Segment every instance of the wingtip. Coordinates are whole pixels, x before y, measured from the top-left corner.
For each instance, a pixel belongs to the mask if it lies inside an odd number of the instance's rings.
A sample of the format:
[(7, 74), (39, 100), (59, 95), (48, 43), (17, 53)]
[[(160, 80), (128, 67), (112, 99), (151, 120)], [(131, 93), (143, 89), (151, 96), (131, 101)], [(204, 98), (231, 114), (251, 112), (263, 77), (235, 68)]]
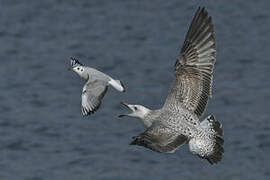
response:
[(206, 7), (204, 6), (199, 6), (197, 10), (200, 11), (206, 11)]
[(120, 83), (123, 89), (122, 92), (125, 93), (126, 91), (126, 89), (123, 83), (122, 82), (121, 80)]
[(205, 6), (199, 6), (195, 14), (195, 17), (198, 17), (202, 15), (204, 16), (208, 16), (208, 12)]
[(133, 136), (132, 138), (133, 140), (128, 144), (131, 145), (138, 145), (138, 140), (139, 136)]
[(80, 62), (79, 61), (78, 59), (74, 57), (70, 57), (70, 59), (71, 63), (70, 61), (72, 67), (73, 66), (79, 65), (83, 66), (84, 65)]
[(82, 108), (82, 111), (81, 109), (83, 117), (89, 116), (89, 115), (93, 114), (98, 110), (99, 106), (97, 107), (96, 108), (91, 110), (87, 110), (86, 108)]

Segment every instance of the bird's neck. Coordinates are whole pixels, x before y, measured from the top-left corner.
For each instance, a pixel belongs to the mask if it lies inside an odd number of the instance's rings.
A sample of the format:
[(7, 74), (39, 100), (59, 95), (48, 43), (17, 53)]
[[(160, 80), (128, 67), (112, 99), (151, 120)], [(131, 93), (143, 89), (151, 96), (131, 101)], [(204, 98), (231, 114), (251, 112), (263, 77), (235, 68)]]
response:
[(89, 74), (87, 73), (82, 73), (80, 76), (83, 80), (88, 81), (89, 77)]
[(144, 114), (145, 115), (139, 118), (147, 128), (151, 126), (152, 124), (156, 119), (156, 117), (158, 117), (160, 113), (159, 112), (158, 110), (152, 110), (148, 109), (146, 113)]

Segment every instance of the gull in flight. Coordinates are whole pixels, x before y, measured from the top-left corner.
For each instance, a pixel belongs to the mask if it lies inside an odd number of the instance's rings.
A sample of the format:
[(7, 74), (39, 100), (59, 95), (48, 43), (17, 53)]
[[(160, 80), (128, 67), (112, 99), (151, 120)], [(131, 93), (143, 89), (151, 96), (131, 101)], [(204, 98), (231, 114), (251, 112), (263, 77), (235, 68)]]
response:
[(214, 28), (210, 17), (205, 9), (199, 7), (195, 14), (186, 36), (183, 46), (174, 66), (174, 73), (175, 77), (172, 87), (162, 108), (155, 110), (151, 110), (141, 105), (134, 105), (121, 103), (132, 111), (130, 114), (120, 115), (119, 117), (127, 116), (137, 118), (141, 120), (147, 129), (146, 131), (137, 136), (133, 137), (133, 141), (129, 144), (143, 146), (157, 152), (168, 153), (174, 153), (182, 144), (188, 144), (191, 152), (206, 160), (212, 164), (220, 162), (224, 151), (223, 146), (224, 140), (222, 139), (223, 131), (220, 123), (211, 115), (201, 121), (199, 119), (205, 111), (208, 101), (211, 96), (213, 74), (213, 70), (216, 59), (216, 46), (214, 32)]
[(73, 58), (71, 58), (71, 65), (72, 67), (68, 69), (71, 70), (75, 72), (86, 82), (84, 86), (83, 87), (81, 98), (81, 110), (83, 115), (85, 116), (95, 112), (100, 106), (101, 104), (102, 99), (106, 93), (108, 88), (110, 85), (117, 90), (121, 92), (125, 92), (125, 89), (123, 85), (120, 80), (116, 80), (112, 78), (108, 75), (93, 68), (84, 65), (80, 63), (77, 59)]

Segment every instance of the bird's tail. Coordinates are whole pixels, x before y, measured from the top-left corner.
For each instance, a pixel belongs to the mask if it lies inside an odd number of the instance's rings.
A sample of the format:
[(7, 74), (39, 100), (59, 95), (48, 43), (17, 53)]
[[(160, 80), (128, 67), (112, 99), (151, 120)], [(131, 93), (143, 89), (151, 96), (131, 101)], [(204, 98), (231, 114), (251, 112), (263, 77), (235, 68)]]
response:
[(223, 136), (223, 132), (221, 123), (217, 121), (213, 115), (209, 115), (207, 118), (200, 123), (201, 128), (205, 130), (208, 133), (212, 134), (214, 139), (213, 139), (215, 143), (214, 148), (211, 154), (203, 158), (207, 159), (209, 163), (213, 164), (218, 162), (221, 161), (223, 152), (224, 152), (224, 148), (223, 147), (224, 141), (222, 137)]
[(120, 80), (117, 80), (111, 79), (108, 83), (117, 90), (123, 92), (125, 92), (125, 88), (123, 84)]

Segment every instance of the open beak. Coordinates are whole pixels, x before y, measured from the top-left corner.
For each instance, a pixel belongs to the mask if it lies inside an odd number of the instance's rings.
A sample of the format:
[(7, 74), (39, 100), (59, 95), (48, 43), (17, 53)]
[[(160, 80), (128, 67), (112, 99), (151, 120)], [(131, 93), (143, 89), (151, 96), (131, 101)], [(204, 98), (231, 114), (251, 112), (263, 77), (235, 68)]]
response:
[(74, 71), (74, 68), (70, 67), (72, 68), (68, 68), (68, 70), (73, 71)]
[[(123, 105), (132, 111), (133, 111), (133, 110), (130, 105), (124, 102), (121, 102), (122, 106)], [(129, 115), (131, 114), (123, 114), (119, 115), (119, 117), (131, 116)]]

